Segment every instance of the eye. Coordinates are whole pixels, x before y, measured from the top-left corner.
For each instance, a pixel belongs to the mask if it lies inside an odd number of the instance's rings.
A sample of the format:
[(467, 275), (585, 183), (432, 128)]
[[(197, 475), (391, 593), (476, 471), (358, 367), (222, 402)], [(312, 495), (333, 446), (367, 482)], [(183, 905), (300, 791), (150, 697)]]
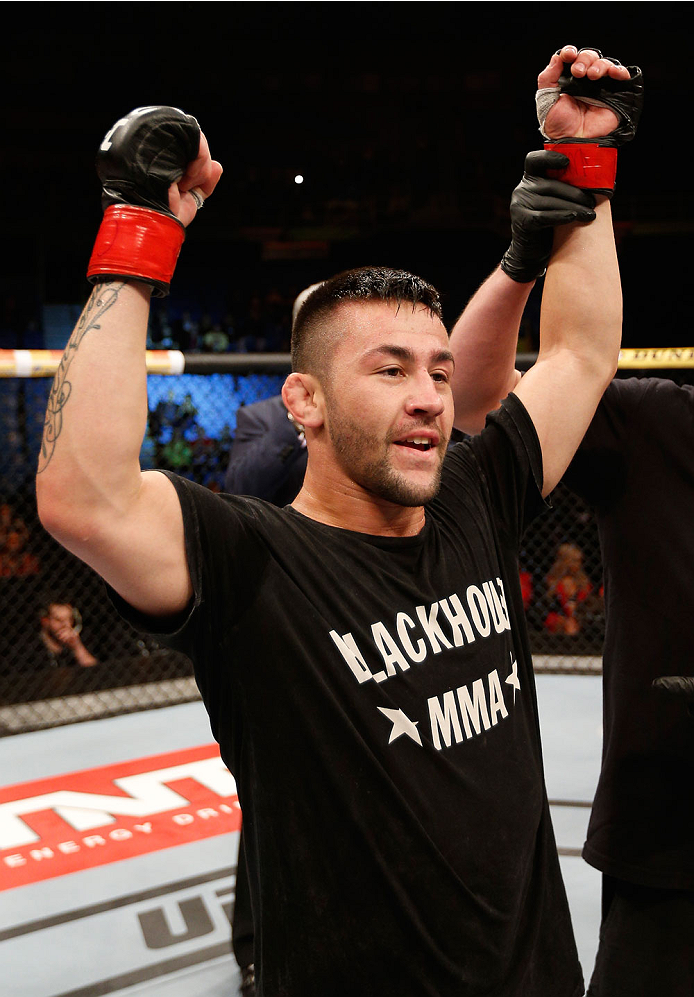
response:
[(434, 371), (431, 375), (433, 380), (442, 383), (447, 384), (450, 379), (449, 374), (445, 371)]
[(392, 378), (396, 378), (403, 373), (400, 367), (394, 366), (384, 368), (379, 371), (380, 374), (386, 377)]

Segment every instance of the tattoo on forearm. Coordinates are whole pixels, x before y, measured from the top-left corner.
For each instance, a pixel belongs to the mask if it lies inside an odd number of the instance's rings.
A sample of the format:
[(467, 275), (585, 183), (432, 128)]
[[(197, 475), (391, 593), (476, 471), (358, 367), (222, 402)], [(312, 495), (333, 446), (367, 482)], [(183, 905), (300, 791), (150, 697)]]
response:
[(49, 395), (37, 473), (41, 473), (48, 465), (54, 453), (57, 441), (61, 433), (63, 422), (63, 411), (71, 394), (72, 386), (68, 378), (70, 366), (85, 336), (92, 330), (99, 330), (102, 317), (116, 302), (125, 283), (106, 283), (95, 287), (86, 305), (64, 352)]

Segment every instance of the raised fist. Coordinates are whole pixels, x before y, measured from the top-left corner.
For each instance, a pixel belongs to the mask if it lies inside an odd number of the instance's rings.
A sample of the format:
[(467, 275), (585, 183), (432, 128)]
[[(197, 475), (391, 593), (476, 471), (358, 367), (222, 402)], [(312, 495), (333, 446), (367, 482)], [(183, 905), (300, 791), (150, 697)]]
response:
[(184, 230), (216, 186), (222, 171), (221, 165), (211, 160), (207, 142), (195, 118), (174, 107), (150, 106), (135, 109), (115, 123), (102, 140), (97, 155), (97, 169), (102, 185), (103, 221), (86, 274), (93, 283), (118, 279), (136, 279), (152, 285), (154, 295), (167, 295), (184, 236)]

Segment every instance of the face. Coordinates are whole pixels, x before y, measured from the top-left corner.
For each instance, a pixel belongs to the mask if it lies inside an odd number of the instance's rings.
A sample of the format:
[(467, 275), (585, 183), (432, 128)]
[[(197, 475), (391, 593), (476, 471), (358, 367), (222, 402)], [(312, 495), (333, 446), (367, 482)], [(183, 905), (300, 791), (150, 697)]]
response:
[(48, 613), (46, 617), (48, 630), (53, 633), (57, 633), (65, 627), (73, 627), (74, 621), (74, 617), (72, 607), (68, 605), (58, 604), (52, 604), (49, 608)]
[(422, 306), (400, 305), (382, 302), (343, 305), (331, 319), (339, 324), (340, 335), (325, 385), (326, 424), (336, 463), (345, 478), (368, 493), (398, 506), (421, 506), (433, 498), (439, 489), (441, 470), (453, 422), (453, 405), (450, 384), (454, 366), (444, 325)]

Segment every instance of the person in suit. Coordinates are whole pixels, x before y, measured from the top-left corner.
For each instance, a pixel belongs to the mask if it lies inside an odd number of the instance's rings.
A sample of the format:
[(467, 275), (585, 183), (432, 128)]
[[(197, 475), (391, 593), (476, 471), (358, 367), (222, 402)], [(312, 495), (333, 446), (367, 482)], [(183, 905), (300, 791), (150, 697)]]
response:
[[(298, 493), (303, 482), (307, 460), (306, 442), (303, 427), (292, 419), (285, 406), (280, 394), (238, 409), (235, 435), (225, 479), (225, 491), (234, 494), (250, 495), (267, 500), (280, 507), (290, 504)], [(302, 305), (319, 284), (314, 282), (297, 295), (292, 307), (292, 326)]]
[(225, 478), (225, 491), (235, 494), (251, 495), (265, 499), (281, 507), (290, 503), (300, 491), (306, 469), (307, 455), (303, 427), (291, 420), (279, 394), (240, 408), (237, 413), (236, 433)]

